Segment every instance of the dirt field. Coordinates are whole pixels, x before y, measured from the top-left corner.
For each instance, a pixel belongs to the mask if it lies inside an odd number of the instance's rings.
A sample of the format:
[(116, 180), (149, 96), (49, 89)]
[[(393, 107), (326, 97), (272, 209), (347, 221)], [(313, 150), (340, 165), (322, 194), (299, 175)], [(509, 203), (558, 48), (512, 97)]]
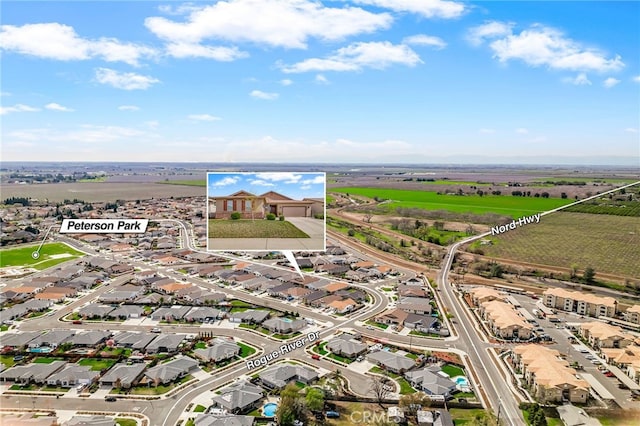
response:
[(501, 258), (567, 268), (576, 265), (580, 271), (589, 266), (597, 272), (626, 276), (637, 279), (640, 277), (640, 218), (579, 213), (560, 212), (543, 217), (540, 223), (527, 225), (490, 238), (494, 243), (490, 245), (480, 246), (486, 255)]
[(0, 185), (0, 191), (3, 199), (13, 197), (28, 197), (34, 199), (43, 200), (47, 199), (51, 202), (63, 201), (65, 199), (72, 199), (76, 198), (88, 202), (93, 202), (123, 200), (129, 200), (193, 196), (205, 196), (205, 188), (201, 187), (178, 185), (170, 185), (158, 183), (140, 183), (108, 182), (66, 183), (55, 184), (9, 185)]

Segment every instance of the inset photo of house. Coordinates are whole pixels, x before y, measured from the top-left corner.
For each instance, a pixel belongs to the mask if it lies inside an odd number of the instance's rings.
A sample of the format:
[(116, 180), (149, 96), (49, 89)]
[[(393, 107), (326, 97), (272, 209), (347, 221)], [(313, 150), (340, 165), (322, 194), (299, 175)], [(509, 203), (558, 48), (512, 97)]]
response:
[(325, 173), (287, 172), (259, 172), (255, 173), (207, 173), (207, 218), (208, 250), (215, 251), (256, 251), (273, 250), (312, 251), (325, 250), (326, 238), (325, 209)]

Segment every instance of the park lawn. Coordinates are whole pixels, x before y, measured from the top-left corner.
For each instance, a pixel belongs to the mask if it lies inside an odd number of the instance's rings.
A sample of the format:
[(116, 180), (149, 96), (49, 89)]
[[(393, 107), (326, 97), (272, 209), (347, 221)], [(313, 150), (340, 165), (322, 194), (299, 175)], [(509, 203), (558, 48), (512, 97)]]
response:
[(85, 255), (78, 251), (63, 243), (48, 243), (43, 245), (39, 251), (39, 259), (34, 259), (32, 255), (37, 249), (38, 245), (32, 245), (0, 250), (0, 267), (17, 266), (26, 266), (41, 270)]
[(442, 194), (432, 191), (425, 191), (355, 187), (348, 187), (344, 188), (334, 188), (333, 191), (359, 195), (371, 198), (376, 197), (381, 200), (392, 200), (382, 205), (392, 213), (399, 207), (410, 208), (419, 208), (427, 210), (446, 210), (461, 213), (473, 213), (477, 214), (492, 213), (510, 216), (514, 218), (531, 215), (553, 209), (573, 202), (573, 200), (557, 198), (527, 197), (504, 195), (467, 195), (463, 196)]
[(109, 359), (85, 358), (78, 362), (79, 365), (87, 366), (91, 366), (91, 371), (101, 371), (109, 368), (115, 364), (117, 360), (113, 359)]
[(158, 182), (157, 183), (163, 184), (176, 185), (193, 186), (202, 187), (206, 187), (206, 180), (202, 179), (200, 180), (170, 180)]
[(239, 355), (239, 357), (244, 358), (250, 356), (256, 352), (256, 351), (257, 350), (252, 347), (242, 343), (238, 342), (237, 344), (241, 349)]
[(209, 238), (311, 238), (307, 234), (302, 231), (289, 222), (276, 220), (272, 221), (259, 219), (254, 220), (248, 219), (240, 220), (214, 219), (210, 219), (208, 232)]
[(463, 376), (465, 375), (464, 371), (460, 368), (456, 366), (448, 364), (441, 368), (441, 370), (450, 376), (450, 377)]

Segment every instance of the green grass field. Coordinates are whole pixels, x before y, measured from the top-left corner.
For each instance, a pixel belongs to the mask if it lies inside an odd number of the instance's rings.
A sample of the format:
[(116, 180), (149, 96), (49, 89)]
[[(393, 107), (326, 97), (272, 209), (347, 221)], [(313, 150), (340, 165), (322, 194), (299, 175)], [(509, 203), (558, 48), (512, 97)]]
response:
[(446, 210), (461, 213), (473, 213), (477, 214), (490, 213), (495, 213), (503, 215), (508, 215), (514, 218), (546, 211), (568, 204), (573, 201), (568, 199), (550, 198), (518, 197), (509, 195), (488, 195), (483, 196), (473, 195), (465, 196), (438, 194), (432, 191), (422, 191), (374, 188), (348, 187), (346, 188), (335, 188), (331, 191), (360, 195), (371, 198), (377, 197), (381, 199), (392, 201), (382, 205), (392, 212), (398, 207), (417, 208), (428, 210)]
[(495, 244), (482, 246), (485, 255), (539, 264), (569, 268), (575, 263), (581, 271), (590, 266), (596, 270), (596, 280), (598, 272), (640, 278), (640, 218), (634, 217), (565, 212), (557, 212), (541, 218), (540, 223), (521, 227), (490, 238)]
[(116, 359), (104, 359), (90, 358), (86, 358), (79, 361), (78, 364), (84, 366), (90, 366), (92, 371), (100, 371), (104, 369), (108, 369), (116, 363)]
[(467, 181), (445, 180), (436, 180), (432, 181), (420, 181), (427, 185), (460, 185), (479, 186), (477, 187), (484, 186), (492, 186), (492, 183), (479, 182)]
[(43, 245), (39, 252), (39, 258), (35, 260), (32, 255), (38, 246), (36, 245), (24, 246), (0, 250), (0, 267), (17, 266), (25, 266), (34, 268), (40, 270), (83, 256), (84, 254), (62, 243), (48, 243)]
[(161, 181), (156, 183), (174, 185), (195, 186), (202, 187), (206, 187), (206, 180), (202, 179), (198, 180), (175, 180)]
[(208, 232), (209, 238), (310, 238), (308, 235), (296, 227), (291, 223), (286, 221), (252, 220), (242, 220), (210, 219)]

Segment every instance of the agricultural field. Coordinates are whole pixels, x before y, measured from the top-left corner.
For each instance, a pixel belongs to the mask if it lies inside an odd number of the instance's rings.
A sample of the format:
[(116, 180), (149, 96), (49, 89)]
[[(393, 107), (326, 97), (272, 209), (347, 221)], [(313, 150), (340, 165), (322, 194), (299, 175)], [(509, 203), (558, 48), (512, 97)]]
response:
[(390, 200), (379, 207), (385, 206), (389, 212), (393, 212), (397, 207), (418, 208), (429, 210), (446, 210), (461, 213), (473, 213), (477, 214), (494, 213), (510, 216), (516, 218), (549, 210), (568, 204), (573, 200), (554, 198), (540, 198), (505, 195), (486, 195), (482, 196), (476, 195), (453, 195), (441, 194), (431, 191), (423, 191), (375, 188), (347, 187), (345, 188), (333, 188), (332, 191), (359, 195), (371, 198), (376, 197), (380, 200)]
[(156, 182), (162, 184), (177, 185), (191, 186), (202, 187), (206, 187), (206, 180), (204, 179), (200, 179), (198, 180), (170, 180), (158, 182)]
[(621, 216), (565, 212), (558, 212), (542, 217), (540, 224), (529, 224), (487, 239), (492, 240), (492, 245), (483, 245), (482, 249), (487, 256), (566, 268), (576, 265), (580, 271), (589, 266), (600, 272), (640, 279), (640, 218)]
[(117, 200), (132, 200), (158, 198), (201, 196), (205, 195), (204, 187), (183, 185), (166, 185), (162, 183), (136, 182), (112, 182), (110, 178), (105, 182), (67, 183), (29, 185), (5, 184), (0, 185), (0, 190), (3, 199), (14, 197), (24, 197), (41, 200), (49, 200), (50, 203), (61, 202), (66, 199), (76, 198), (88, 202), (113, 202)]
[(48, 243), (43, 245), (39, 252), (39, 256), (36, 260), (32, 255), (39, 245), (31, 245), (0, 250), (0, 267), (16, 267), (18, 266), (34, 268), (40, 270), (83, 256), (85, 254), (78, 251), (63, 243)]

